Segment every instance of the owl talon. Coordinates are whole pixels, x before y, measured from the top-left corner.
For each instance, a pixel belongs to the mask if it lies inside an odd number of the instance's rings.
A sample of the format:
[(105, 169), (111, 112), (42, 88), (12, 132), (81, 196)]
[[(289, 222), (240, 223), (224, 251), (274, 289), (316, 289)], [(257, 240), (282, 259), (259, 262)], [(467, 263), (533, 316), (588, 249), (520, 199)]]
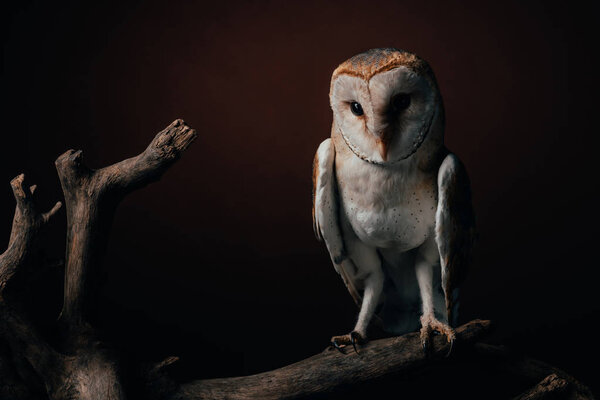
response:
[(347, 354), (343, 350), (344, 347), (348, 345), (353, 345), (354, 351), (358, 354), (357, 344), (361, 344), (365, 342), (365, 341), (361, 334), (355, 331), (352, 332), (346, 335), (336, 336), (332, 337), (331, 341), (331, 345), (338, 349), (338, 350), (344, 354)]
[(354, 331), (353, 330), (350, 334), (350, 337), (352, 345), (356, 354), (358, 354), (357, 348), (356, 345), (361, 338), (360, 334)]
[(429, 350), (431, 343), (432, 336), (436, 334), (442, 335), (446, 336), (450, 344), (450, 348), (446, 355), (447, 358), (452, 350), (456, 335), (453, 329), (448, 325), (439, 321), (432, 315), (423, 315), (421, 318), (422, 329), (421, 327), (420, 335), (424, 350), (427, 351)]
[(329, 343), (333, 346), (340, 352), (343, 354), (345, 354), (343, 350), (342, 351), (342, 347), (338, 344), (336, 339), (334, 339)]
[(450, 347), (445, 357), (448, 358), (450, 356), (453, 349), (453, 347), (455, 340), (453, 337), (450, 341)]

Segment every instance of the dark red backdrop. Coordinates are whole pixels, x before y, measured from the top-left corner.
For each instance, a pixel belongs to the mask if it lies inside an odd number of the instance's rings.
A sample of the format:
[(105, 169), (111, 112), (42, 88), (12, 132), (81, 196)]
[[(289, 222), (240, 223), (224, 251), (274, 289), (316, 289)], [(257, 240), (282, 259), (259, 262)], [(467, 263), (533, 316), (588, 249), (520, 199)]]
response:
[[(481, 316), (497, 322), (495, 338), (569, 370), (591, 385), (599, 369), (583, 366), (600, 355), (589, 343), (596, 335), (590, 324), (599, 319), (597, 237), (597, 128), (592, 123), (598, 106), (593, 14), (580, 6), (539, 2), (394, 2), (390, 1), (282, 2), (147, 2), (92, 5), (23, 1), (2, 10), (2, 149), (0, 225), (3, 243), (7, 242), (14, 203), (7, 182), (23, 170), (38, 185), (44, 205), (62, 196), (52, 161), (67, 148), (81, 148), (89, 166), (99, 167), (140, 152), (157, 131), (179, 116), (199, 131), (199, 139), (159, 183), (129, 196), (118, 211), (106, 260), (107, 276), (98, 320), (115, 343), (149, 359), (174, 354), (182, 355), (181, 374), (192, 376), (250, 373), (280, 366), (322, 350), (331, 335), (348, 332), (357, 312), (322, 245), (314, 239), (311, 223), (311, 161), (318, 144), (329, 135), (331, 113), (328, 103), (329, 76), (339, 62), (368, 48), (393, 46), (414, 51), (432, 64), (441, 88), (447, 112), (446, 142), (470, 170), (480, 234), (473, 271), (463, 290), (462, 321)], [(46, 289), (34, 292), (52, 317), (60, 305), (58, 283), (50, 282)], [(48, 236), (49, 255), (63, 256), (64, 221), (57, 222)]]

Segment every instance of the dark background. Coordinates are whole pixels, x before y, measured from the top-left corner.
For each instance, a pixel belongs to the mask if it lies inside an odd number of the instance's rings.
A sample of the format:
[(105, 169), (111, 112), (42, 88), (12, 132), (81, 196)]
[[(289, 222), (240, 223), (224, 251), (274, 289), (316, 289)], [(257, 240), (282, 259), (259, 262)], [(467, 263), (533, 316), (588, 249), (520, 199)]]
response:
[[(311, 219), (311, 162), (318, 144), (329, 135), (331, 117), (328, 100), (330, 74), (340, 62), (368, 48), (393, 46), (413, 51), (431, 63), (444, 96), (447, 118), (446, 143), (465, 163), (471, 177), (480, 236), (472, 271), (463, 289), (461, 321), (479, 317), (493, 320), (497, 327), (492, 339), (568, 370), (598, 391), (598, 346), (593, 346), (600, 314), (598, 295), (597, 129), (595, 125), (598, 88), (594, 13), (580, 4), (563, 2), (394, 2), (390, 1), (280, 2), (154, 2), (90, 4), (22, 1), (2, 7), (1, 139), (0, 220), (2, 247), (7, 244), (14, 205), (8, 181), (21, 172), (38, 185), (40, 202), (47, 207), (62, 196), (53, 161), (68, 148), (83, 149), (87, 164), (97, 168), (141, 152), (157, 132), (179, 116), (199, 131), (199, 139), (158, 183), (130, 195), (117, 211), (105, 264), (107, 270), (97, 322), (114, 345), (149, 361), (173, 354), (183, 357), (175, 372), (185, 378), (247, 374), (279, 367), (323, 350), (331, 336), (351, 330), (357, 309), (330, 263), (325, 247), (313, 237)], [(51, 321), (59, 312), (62, 280), (56, 277), (30, 293), (42, 319)], [(64, 210), (48, 232), (45, 245), (48, 258), (64, 256)]]

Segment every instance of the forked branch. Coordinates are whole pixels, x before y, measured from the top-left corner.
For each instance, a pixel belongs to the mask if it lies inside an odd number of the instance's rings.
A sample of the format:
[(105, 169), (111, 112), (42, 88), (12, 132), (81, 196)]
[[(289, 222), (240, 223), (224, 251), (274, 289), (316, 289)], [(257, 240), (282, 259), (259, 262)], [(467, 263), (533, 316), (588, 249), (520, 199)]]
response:
[(196, 131), (192, 129), (181, 120), (176, 120), (157, 135), (147, 148), (139, 155), (101, 169), (93, 170), (84, 165), (81, 151), (68, 150), (56, 160), (56, 165), (65, 197), (67, 216), (67, 241), (64, 304), (60, 319), (70, 330), (76, 331), (84, 325), (89, 305), (93, 302), (96, 286), (95, 281), (108, 239), (109, 230), (113, 219), (115, 208), (124, 195), (153, 181), (157, 180), (180, 156), (196, 137)]
[(519, 377), (528, 379), (539, 384), (517, 397), (522, 399), (563, 398), (573, 400), (588, 400), (595, 399), (590, 389), (572, 376), (565, 372), (542, 361), (525, 356), (516, 354), (512, 352), (506, 347), (482, 343), (475, 343), (474, 348), (478, 362), (488, 362), (498, 369)]
[(11, 181), (11, 185), (16, 202), (16, 206), (9, 243), (7, 249), (0, 257), (0, 322), (7, 334), (4, 335), (9, 343), (14, 354), (27, 360), (38, 374), (46, 377), (45, 383), (49, 392), (53, 391), (61, 379), (61, 368), (65, 359), (46, 342), (26, 319), (19, 315), (7, 301), (4, 295), (6, 288), (14, 276), (26, 263), (35, 249), (39, 231), (61, 207), (61, 203), (57, 202), (48, 212), (42, 213), (38, 211), (33, 197), (36, 186), (24, 187), (25, 176), (21, 174)]
[(57, 159), (56, 164), (65, 198), (67, 214), (67, 241), (64, 303), (60, 321), (60, 344), (55, 348), (49, 345), (20, 312), (6, 302), (2, 295), (7, 284), (28, 259), (33, 250), (38, 231), (60, 207), (59, 202), (47, 213), (37, 213), (32, 197), (35, 187), (24, 189), (22, 175), (11, 181), (17, 204), (8, 250), (0, 258), (0, 334), (6, 338), (13, 356), (27, 361), (41, 380), (49, 397), (53, 399), (104, 399), (119, 400), (125, 398), (122, 367), (115, 355), (98, 341), (93, 327), (88, 324), (88, 308), (98, 283), (93, 279), (100, 266), (115, 208), (124, 195), (157, 179), (173, 164), (196, 137), (196, 132), (180, 120), (176, 120), (156, 136), (144, 152), (137, 156), (98, 170), (93, 170), (82, 164), (81, 151), (69, 150)]
[(23, 187), (25, 177), (23, 173), (11, 180), (11, 185), (16, 202), (16, 206), (13, 221), (9, 242), (6, 251), (0, 257), (0, 298), (6, 286), (15, 273), (24, 263), (34, 249), (38, 233), (40, 229), (62, 206), (62, 202), (57, 202), (52, 209), (45, 213), (41, 213), (37, 211), (33, 196), (37, 185), (33, 185), (29, 188)]

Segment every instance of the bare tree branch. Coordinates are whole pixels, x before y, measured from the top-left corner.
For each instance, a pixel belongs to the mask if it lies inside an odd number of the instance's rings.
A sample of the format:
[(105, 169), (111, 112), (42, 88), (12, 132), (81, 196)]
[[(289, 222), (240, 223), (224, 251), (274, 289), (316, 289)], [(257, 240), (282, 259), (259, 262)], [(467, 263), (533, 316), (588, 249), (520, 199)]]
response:
[(116, 206), (125, 194), (158, 179), (196, 137), (196, 133), (181, 120), (177, 120), (156, 136), (144, 152), (137, 156), (99, 170), (92, 170), (82, 164), (81, 151), (69, 150), (57, 159), (56, 164), (65, 197), (67, 213), (67, 241), (64, 304), (60, 319), (63, 335), (60, 351), (56, 350), (46, 342), (26, 319), (6, 303), (2, 295), (6, 286), (32, 252), (38, 231), (60, 207), (60, 202), (46, 213), (37, 213), (32, 197), (36, 187), (23, 189), (23, 174), (11, 181), (17, 204), (8, 250), (0, 258), (0, 319), (2, 323), (2, 334), (6, 337), (12, 352), (27, 360), (43, 381), (49, 396), (53, 399), (103, 399), (116, 400), (125, 398), (121, 367), (115, 356), (96, 337), (95, 330), (87, 322), (87, 308), (97, 286), (94, 276), (99, 268)]
[[(344, 386), (356, 384), (397, 373), (401, 373), (426, 364), (447, 354), (450, 344), (441, 336), (434, 338), (433, 349), (430, 353), (424, 352), (418, 333), (412, 333), (401, 336), (376, 340), (360, 347), (358, 355), (349, 346), (347, 354), (340, 354), (336, 349), (327, 349), (323, 352), (312, 357), (279, 369), (251, 376), (217, 379), (201, 380), (183, 385), (170, 399), (232, 399), (290, 399), (328, 392)], [(456, 329), (458, 346), (475, 342), (490, 329), (490, 321), (474, 320)]]
[(525, 356), (513, 353), (508, 349), (503, 346), (499, 346), (482, 343), (476, 343), (473, 347), (479, 360), (486, 360), (491, 363), (497, 368), (511, 373), (517, 376), (526, 378), (536, 382), (542, 383), (544, 379), (554, 375), (568, 383), (568, 394), (565, 398), (576, 400), (586, 400), (595, 398), (589, 388), (567, 373), (544, 362)]
[(565, 392), (569, 385), (569, 382), (555, 374), (549, 375), (532, 388), (520, 395), (514, 398), (514, 400), (541, 400), (545, 399), (556, 398)]
[(38, 234), (40, 230), (58, 210), (62, 206), (59, 201), (49, 212), (41, 213), (37, 211), (33, 195), (36, 187), (23, 188), (25, 175), (21, 174), (11, 181), (11, 185), (16, 202), (16, 206), (11, 233), (7, 250), (0, 257), (0, 319), (4, 326), (5, 336), (10, 344), (13, 352), (27, 360), (36, 372), (46, 378), (45, 382), (49, 390), (53, 390), (54, 386), (61, 378), (61, 368), (65, 359), (52, 348), (24, 318), (18, 315), (6, 301), (3, 295), (6, 288), (15, 274), (26, 262), (35, 248)]
[(23, 187), (25, 177), (22, 173), (11, 181), (11, 185), (16, 202), (16, 205), (10, 237), (7, 249), (0, 257), (0, 300), (7, 284), (15, 273), (24, 263), (34, 249), (39, 230), (62, 206), (61, 202), (57, 202), (51, 210), (45, 213), (38, 213), (33, 199), (33, 195), (36, 186), (34, 185), (29, 188)]
[(95, 278), (99, 269), (107, 243), (109, 230), (117, 204), (125, 194), (158, 179), (180, 156), (196, 137), (196, 131), (190, 128), (181, 120), (176, 120), (157, 135), (144, 152), (137, 156), (98, 170), (93, 170), (82, 164), (82, 151), (68, 150), (56, 160), (56, 165), (65, 197), (68, 229), (67, 238), (64, 304), (60, 319), (65, 324), (75, 331), (83, 328), (88, 306), (93, 301), (96, 290)]

